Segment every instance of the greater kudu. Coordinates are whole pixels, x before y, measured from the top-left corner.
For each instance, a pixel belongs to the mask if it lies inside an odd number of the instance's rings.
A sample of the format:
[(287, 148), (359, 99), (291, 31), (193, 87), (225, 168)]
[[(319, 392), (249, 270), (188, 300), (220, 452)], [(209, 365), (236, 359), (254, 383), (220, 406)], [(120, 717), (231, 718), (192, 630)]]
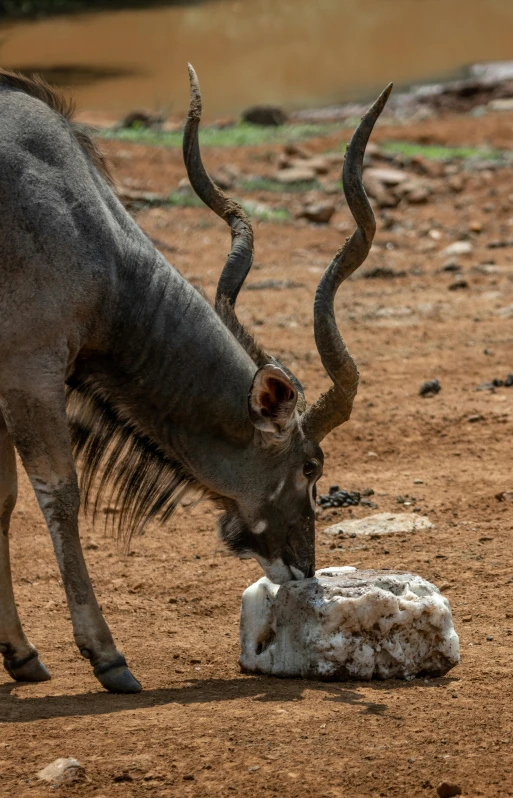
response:
[(322, 471), (323, 457), (319, 443), (329, 431), (349, 418), (358, 382), (358, 371), (337, 330), (333, 301), (339, 285), (366, 259), (376, 225), (360, 179), (366, 142), (390, 92), (388, 88), (364, 117), (349, 146), (343, 172), (344, 190), (358, 227), (323, 275), (315, 299), (315, 335), (320, 356), (334, 385), (308, 409), (298, 381), (255, 343), (238, 322), (233, 305), (252, 263), (253, 235), (247, 215), (209, 180), (201, 161), (197, 136), (201, 106), (199, 86), (191, 68), (191, 104), (184, 137), (184, 157), (190, 180), (200, 197), (232, 227), (232, 249), (219, 281), (215, 308), (165, 261), (119, 202), (109, 182), (105, 165), (91, 138), (73, 122), (71, 110), (44, 82), (0, 72), (0, 199), (2, 233), (0, 237), (0, 647), (6, 668), (13, 679), (39, 681), (50, 676), (23, 632), (13, 598), (7, 534), (17, 492), (15, 448), (21, 458), (50, 531), (71, 614), (76, 644), (103, 686), (116, 693), (141, 690), (116, 647), (93, 592), (79, 540), (78, 525), (80, 494), (74, 458), (82, 461), (81, 487), (86, 505), (94, 482), (98, 482), (95, 507), (106, 493), (118, 504), (120, 528), (137, 530), (150, 518), (168, 519), (184, 491), (192, 485), (205, 491), (225, 509), (219, 528), (226, 545), (239, 557), (256, 557), (270, 578), (279, 582), (313, 575), (315, 484)]

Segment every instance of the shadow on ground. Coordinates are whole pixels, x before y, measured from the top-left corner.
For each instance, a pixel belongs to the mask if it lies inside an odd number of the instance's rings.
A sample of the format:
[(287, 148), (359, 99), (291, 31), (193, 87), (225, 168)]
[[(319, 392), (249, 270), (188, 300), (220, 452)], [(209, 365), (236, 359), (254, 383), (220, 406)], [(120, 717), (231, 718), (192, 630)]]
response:
[[(174, 688), (162, 688), (144, 691), (138, 695), (113, 695), (105, 692), (71, 695), (23, 698), (10, 694), (18, 685), (12, 681), (0, 685), (0, 698), (1, 708), (0, 723), (23, 723), (43, 719), (92, 716), (131, 710), (143, 709), (170, 704), (188, 705), (231, 701), (250, 698), (260, 702), (282, 702), (303, 700), (307, 691), (325, 692), (324, 700), (334, 702), (360, 706), (364, 714), (387, 715), (388, 704), (370, 701), (353, 685), (349, 687), (343, 683), (313, 682), (301, 680), (290, 680), (284, 681), (273, 678), (242, 676), (235, 679), (216, 679), (191, 681)], [(438, 687), (451, 683), (451, 677), (430, 680), (375, 682), (365, 683), (365, 688), (380, 692), (392, 690), (410, 690), (419, 687)]]

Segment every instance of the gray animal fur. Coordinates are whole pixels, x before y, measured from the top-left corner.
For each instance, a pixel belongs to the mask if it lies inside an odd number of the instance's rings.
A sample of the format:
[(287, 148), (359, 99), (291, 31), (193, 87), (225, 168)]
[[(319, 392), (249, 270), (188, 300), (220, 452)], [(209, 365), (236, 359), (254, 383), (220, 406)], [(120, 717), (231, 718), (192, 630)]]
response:
[(8, 545), (9, 522), (16, 497), (15, 446), (22, 460), (49, 528), (67, 596), (77, 646), (107, 690), (132, 693), (141, 689), (118, 651), (95, 598), (80, 545), (77, 519), (81, 499), (74, 459), (82, 461), (81, 486), (85, 505), (95, 484), (99, 484), (94, 507), (105, 500), (119, 504), (121, 529), (139, 530), (152, 516), (167, 520), (186, 489), (192, 485), (207, 492), (226, 511), (220, 521), (221, 536), (238, 557), (256, 556), (272, 580), (283, 581), (313, 574), (315, 483), (322, 470), (322, 453), (316, 440), (305, 437), (297, 408), (298, 390), (289, 377), (231, 322), (229, 308), (222, 319), (201, 294), (167, 263), (125, 210), (114, 193), (102, 157), (87, 133), (73, 125), (71, 109), (45, 84), (0, 71), (0, 609), (0, 647), (7, 670), (16, 679), (42, 680), (50, 676), (23, 632), (12, 597)]

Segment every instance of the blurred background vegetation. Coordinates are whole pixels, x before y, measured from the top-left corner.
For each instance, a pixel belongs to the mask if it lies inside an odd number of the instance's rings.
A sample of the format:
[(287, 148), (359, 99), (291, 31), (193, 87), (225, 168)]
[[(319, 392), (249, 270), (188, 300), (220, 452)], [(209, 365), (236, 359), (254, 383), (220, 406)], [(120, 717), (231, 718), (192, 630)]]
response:
[(150, 2), (143, 0), (0, 0), (0, 15), (14, 18), (25, 17), (47, 16), (55, 14), (68, 13), (79, 11), (97, 11), (105, 9), (128, 8), (142, 8), (150, 6), (166, 5), (173, 6), (200, 4), (204, 0), (154, 0)]

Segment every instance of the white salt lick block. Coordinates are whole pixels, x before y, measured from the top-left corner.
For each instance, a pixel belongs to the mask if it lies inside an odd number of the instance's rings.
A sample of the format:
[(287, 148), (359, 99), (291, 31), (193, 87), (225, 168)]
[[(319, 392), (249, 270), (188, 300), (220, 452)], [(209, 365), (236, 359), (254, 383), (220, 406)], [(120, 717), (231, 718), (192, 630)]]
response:
[(314, 578), (277, 585), (264, 577), (246, 589), (242, 598), (240, 630), (241, 655), (240, 664), (243, 671), (277, 676), (332, 680), (362, 680), (396, 678), (408, 679), (420, 675), (441, 676), (459, 663), (459, 639), (454, 629), (449, 603), (436, 586), (413, 574), (388, 571), (357, 570), (353, 567), (320, 569)]

